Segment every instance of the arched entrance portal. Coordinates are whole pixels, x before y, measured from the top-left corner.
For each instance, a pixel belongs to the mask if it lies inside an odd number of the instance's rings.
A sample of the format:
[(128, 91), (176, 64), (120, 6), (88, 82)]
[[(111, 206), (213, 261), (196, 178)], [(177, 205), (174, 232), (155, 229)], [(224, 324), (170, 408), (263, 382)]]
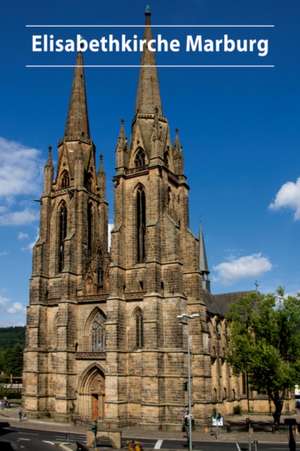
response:
[(94, 420), (96, 419), (100, 420), (104, 419), (105, 391), (105, 378), (104, 373), (100, 367), (96, 364), (88, 368), (82, 375), (80, 379), (79, 396), (79, 416), (86, 417)]

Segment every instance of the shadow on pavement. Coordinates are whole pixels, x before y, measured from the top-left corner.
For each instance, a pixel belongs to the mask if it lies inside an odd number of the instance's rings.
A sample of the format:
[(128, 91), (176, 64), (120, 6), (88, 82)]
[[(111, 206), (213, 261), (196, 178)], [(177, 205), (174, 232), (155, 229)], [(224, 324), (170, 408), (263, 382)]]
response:
[[(4, 435), (10, 432), (9, 427), (10, 429), (10, 424), (7, 422), (0, 422), (0, 436)], [(2, 451), (2, 448), (1, 449)]]
[(0, 440), (0, 447), (1, 451), (14, 451), (14, 449), (9, 442)]
[[(2, 436), (11, 432), (10, 428), (10, 424), (7, 422), (0, 422), (0, 436)], [(14, 449), (8, 441), (0, 439), (0, 450), (3, 451), (14, 451)]]

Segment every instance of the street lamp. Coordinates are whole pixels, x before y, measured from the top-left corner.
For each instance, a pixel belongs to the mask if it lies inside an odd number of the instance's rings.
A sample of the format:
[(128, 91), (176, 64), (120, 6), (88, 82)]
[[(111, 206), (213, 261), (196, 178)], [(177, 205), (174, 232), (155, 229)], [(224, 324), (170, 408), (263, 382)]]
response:
[[(191, 379), (192, 375), (191, 360), (191, 338), (188, 333), (188, 418), (189, 434), (188, 438), (189, 446), (189, 451), (192, 451), (192, 384)], [(188, 325), (189, 320), (200, 317), (199, 313), (195, 313), (190, 315), (186, 314), (178, 315), (177, 317), (181, 324), (184, 325)]]

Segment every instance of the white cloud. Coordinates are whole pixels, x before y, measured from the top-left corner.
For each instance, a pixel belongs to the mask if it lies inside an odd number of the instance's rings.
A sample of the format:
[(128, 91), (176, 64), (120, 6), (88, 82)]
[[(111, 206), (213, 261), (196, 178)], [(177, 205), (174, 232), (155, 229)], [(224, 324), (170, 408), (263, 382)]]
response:
[(0, 251), (0, 257), (5, 256), (9, 254), (8, 251)]
[(25, 323), (25, 316), (26, 308), (22, 303), (18, 302), (14, 302), (4, 295), (0, 294), (0, 327), (19, 326), (23, 326)]
[(36, 149), (27, 147), (17, 142), (0, 137), (0, 197), (6, 198), (6, 197), (31, 194), (36, 193), (39, 188), (39, 183), (41, 172), (40, 152)]
[(7, 312), (11, 314), (20, 313), (18, 312), (23, 312), (25, 311), (25, 307), (20, 303), (18, 302), (14, 302), (11, 306), (7, 308)]
[(281, 186), (275, 197), (275, 200), (269, 205), (269, 209), (278, 210), (282, 208), (289, 208), (294, 210), (294, 220), (300, 220), (300, 176), (296, 182), (287, 182)]
[(4, 226), (11, 225), (24, 225), (29, 224), (37, 220), (39, 216), (37, 212), (28, 208), (23, 209), (25, 210), (14, 211), (10, 211), (1, 215), (0, 213), (0, 225), (6, 225)]
[(23, 232), (19, 232), (17, 236), (18, 240), (25, 240), (29, 239), (29, 235), (28, 234)]
[[(39, 237), (39, 228), (37, 228), (36, 235), (33, 241), (30, 242), (20, 249), (22, 249), (22, 251), (27, 251), (32, 252), (32, 250), (35, 244)], [(28, 237), (29, 239), (29, 236)]]
[(9, 299), (7, 297), (0, 295), (0, 306), (2, 306), (6, 305), (9, 301)]
[(35, 244), (35, 241), (28, 243), (27, 245), (22, 247), (21, 250), (23, 251), (27, 251), (32, 252), (32, 250)]
[(213, 268), (216, 274), (216, 279), (220, 281), (225, 284), (230, 284), (244, 278), (252, 278), (257, 277), (268, 271), (272, 270), (272, 265), (269, 259), (265, 257), (260, 253), (250, 255), (241, 257), (225, 261), (217, 265)]
[(0, 208), (0, 224), (5, 226), (16, 225), (29, 224), (37, 219), (37, 215), (32, 207), (25, 206), (29, 199), (25, 197), (39, 192), (42, 172), (41, 167), (40, 151), (36, 149), (27, 147), (19, 143), (0, 137), (0, 199), (1, 203)]

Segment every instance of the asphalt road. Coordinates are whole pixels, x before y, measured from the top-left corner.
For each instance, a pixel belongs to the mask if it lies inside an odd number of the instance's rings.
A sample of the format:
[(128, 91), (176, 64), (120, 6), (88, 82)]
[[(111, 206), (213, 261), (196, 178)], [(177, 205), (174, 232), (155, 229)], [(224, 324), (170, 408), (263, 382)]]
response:
[[(2, 422), (0, 425), (0, 451), (13, 451), (17, 450), (28, 451), (51, 451), (62, 450), (58, 443), (65, 442), (74, 443), (78, 441), (86, 445), (86, 439), (85, 435), (80, 434), (45, 431), (41, 431), (19, 427), (12, 427), (7, 423)], [(141, 442), (144, 448), (153, 449), (168, 449), (187, 450), (185, 442), (181, 440), (169, 440), (143, 439)], [(237, 451), (236, 445), (232, 443), (208, 442), (201, 442), (193, 441), (193, 449), (196, 451)], [(288, 451), (288, 445), (278, 444), (258, 444), (258, 451)], [(239, 443), (241, 451), (248, 451), (248, 444), (244, 443)], [(100, 442), (101, 448), (104, 449), (108, 446), (108, 442)], [(125, 437), (124, 442), (124, 447), (127, 440)]]

